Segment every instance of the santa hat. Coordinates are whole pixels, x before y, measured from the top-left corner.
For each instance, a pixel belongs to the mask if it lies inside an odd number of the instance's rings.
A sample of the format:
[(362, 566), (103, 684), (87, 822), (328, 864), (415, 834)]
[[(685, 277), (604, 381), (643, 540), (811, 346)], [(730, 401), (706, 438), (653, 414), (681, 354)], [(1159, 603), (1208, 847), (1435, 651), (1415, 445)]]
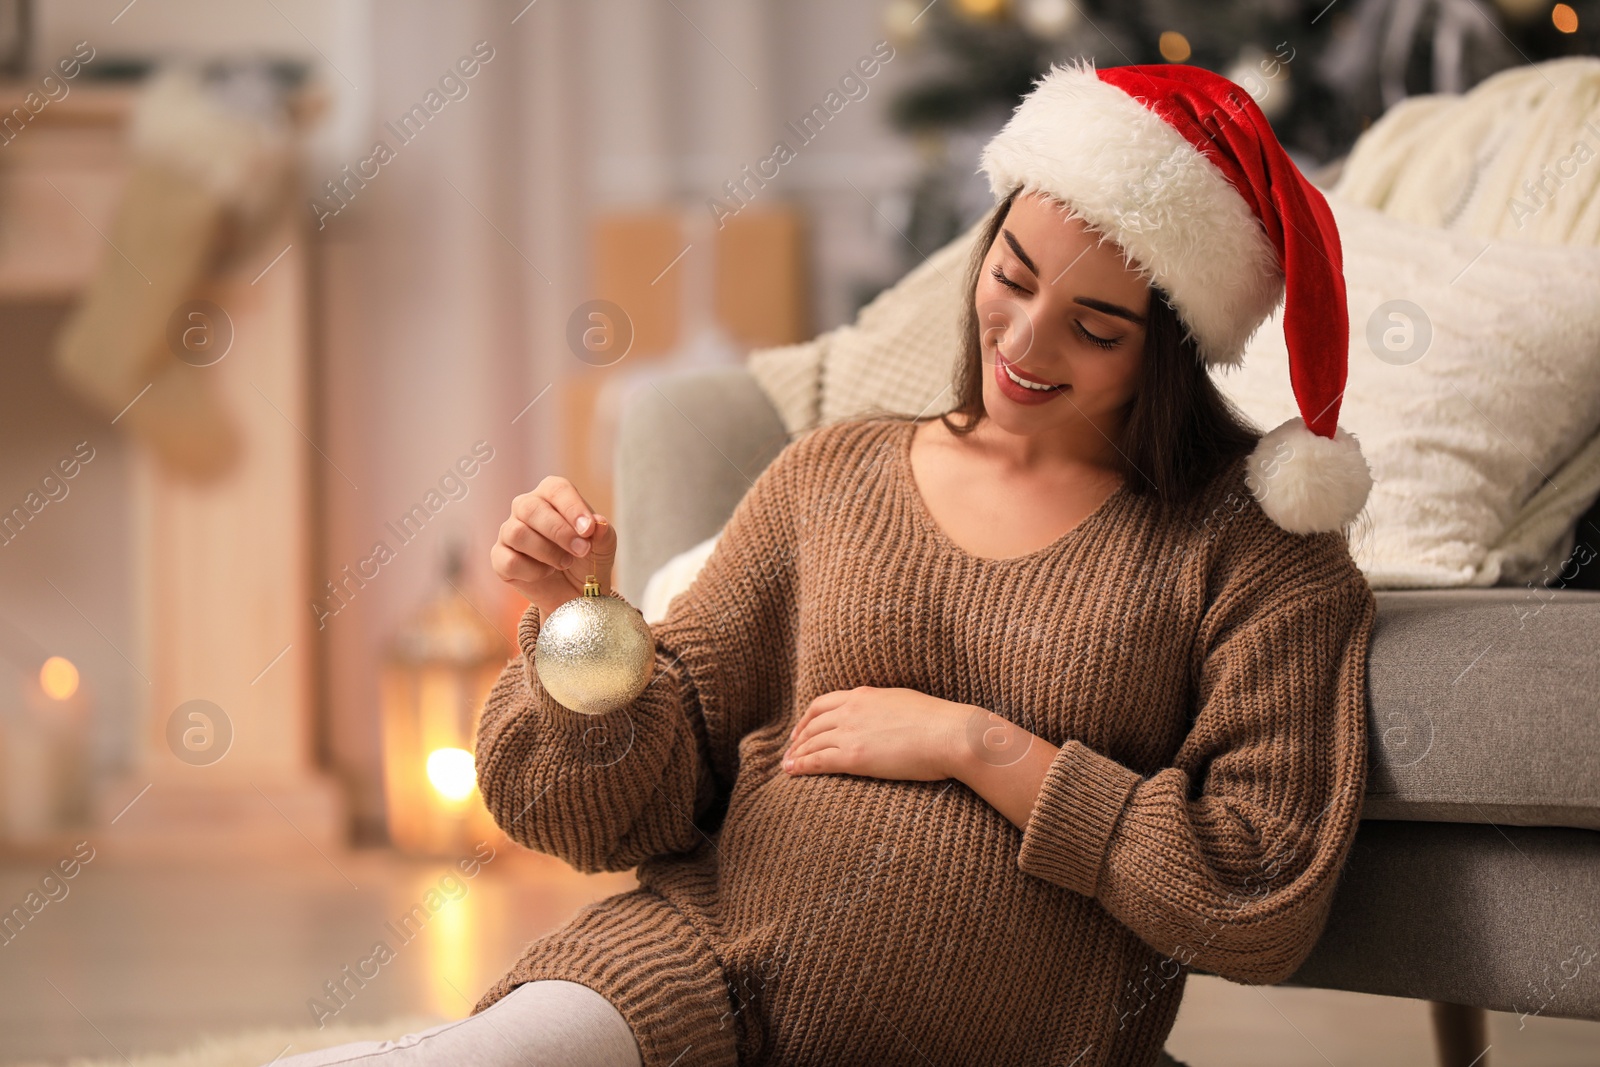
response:
[(1216, 73), (1184, 64), (1132, 65), (1097, 71), (1089, 62), (1056, 66), (1038, 80), (1002, 130), (984, 148), (980, 161), (997, 201), (1017, 188), (1050, 195), (1122, 248), (1145, 277), (1163, 289), (1208, 366), (1239, 366), (1246, 343), (1282, 299), (1291, 381), (1300, 414), (1265, 434), (1249, 460), (1251, 491), (1268, 517), (1286, 530), (1302, 534), (1338, 529), (1360, 513), (1373, 481), (1356, 439), (1336, 424), (1347, 373), (1349, 330), (1339, 233), (1325, 199), (1288, 158), (1259, 107), (1244, 89)]

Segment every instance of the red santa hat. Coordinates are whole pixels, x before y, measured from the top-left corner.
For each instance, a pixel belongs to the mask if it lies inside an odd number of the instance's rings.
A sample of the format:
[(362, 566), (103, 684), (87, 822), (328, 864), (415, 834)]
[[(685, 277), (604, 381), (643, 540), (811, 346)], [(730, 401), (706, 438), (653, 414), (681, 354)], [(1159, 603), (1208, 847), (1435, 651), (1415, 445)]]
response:
[(1269, 518), (1287, 531), (1309, 533), (1338, 529), (1360, 513), (1373, 481), (1356, 439), (1336, 424), (1347, 373), (1349, 327), (1339, 234), (1325, 199), (1289, 159), (1249, 92), (1219, 74), (1185, 64), (1132, 65), (1099, 70), (1086, 62), (1056, 66), (1040, 78), (980, 156), (997, 201), (1015, 189), (1051, 195), (1124, 250), (1135, 268), (1165, 292), (1208, 366), (1239, 366), (1246, 343), (1282, 300), (1292, 386), (1300, 414), (1265, 434), (1250, 458), (1250, 489)]

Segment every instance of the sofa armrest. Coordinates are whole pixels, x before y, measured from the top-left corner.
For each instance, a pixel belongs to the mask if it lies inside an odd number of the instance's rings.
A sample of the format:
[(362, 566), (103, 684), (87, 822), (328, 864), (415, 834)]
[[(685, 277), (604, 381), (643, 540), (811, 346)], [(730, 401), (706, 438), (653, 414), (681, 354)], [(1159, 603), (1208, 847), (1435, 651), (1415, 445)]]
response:
[(718, 532), (753, 481), (790, 440), (779, 413), (749, 371), (742, 365), (689, 371), (661, 377), (630, 393), (620, 418), (614, 464), (615, 515), (619, 541), (614, 585), (630, 602), (639, 603), (650, 575), (670, 558)]

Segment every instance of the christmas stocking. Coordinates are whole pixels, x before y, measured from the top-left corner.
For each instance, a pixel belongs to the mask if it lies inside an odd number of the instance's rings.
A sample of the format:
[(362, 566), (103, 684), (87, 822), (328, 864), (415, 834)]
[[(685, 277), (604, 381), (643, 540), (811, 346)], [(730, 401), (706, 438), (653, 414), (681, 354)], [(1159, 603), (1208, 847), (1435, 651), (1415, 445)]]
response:
[(71, 389), (153, 449), (169, 471), (191, 480), (206, 481), (231, 469), (241, 444), (206, 369), (222, 354), (206, 347), (215, 343), (214, 323), (192, 324), (188, 304), (201, 281), (225, 251), (230, 234), (253, 231), (281, 200), (289, 175), (290, 141), (275, 100), (259, 90), (241, 107), (236, 76), (231, 99), (186, 69), (169, 69), (152, 80), (136, 107), (131, 130), (134, 164), (108, 238), (111, 248), (56, 342), (54, 370)]

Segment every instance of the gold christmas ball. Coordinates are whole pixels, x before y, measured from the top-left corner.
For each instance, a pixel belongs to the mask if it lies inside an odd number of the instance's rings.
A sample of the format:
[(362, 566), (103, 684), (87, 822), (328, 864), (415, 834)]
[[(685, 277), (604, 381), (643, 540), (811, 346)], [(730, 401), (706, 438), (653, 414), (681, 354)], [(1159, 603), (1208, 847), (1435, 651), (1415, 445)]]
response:
[(634, 701), (650, 681), (654, 670), (656, 645), (652, 631), (640, 612), (615, 594), (601, 594), (596, 580), (589, 580), (582, 595), (563, 603), (541, 624), (534, 650), (534, 665), (541, 683), (556, 702), (575, 712), (594, 716), (625, 707)]

